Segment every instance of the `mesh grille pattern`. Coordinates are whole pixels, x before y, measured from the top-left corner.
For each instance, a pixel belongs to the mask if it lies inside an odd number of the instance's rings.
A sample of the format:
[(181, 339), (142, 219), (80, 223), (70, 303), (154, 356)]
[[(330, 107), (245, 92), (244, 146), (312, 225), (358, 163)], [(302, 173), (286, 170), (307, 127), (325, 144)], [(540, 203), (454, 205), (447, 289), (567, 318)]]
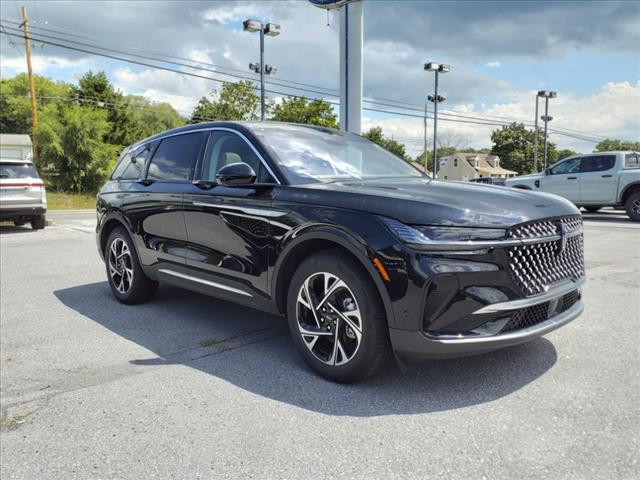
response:
[[(545, 291), (550, 285), (565, 279), (576, 279), (584, 275), (584, 262), (583, 241), (582, 234), (567, 239), (566, 248), (561, 252), (561, 241), (528, 244), (509, 248), (509, 272), (516, 283), (527, 296), (539, 294)], [(580, 227), (582, 222), (580, 216), (572, 216), (559, 219), (542, 221), (525, 224), (514, 227), (508, 233), (508, 238), (527, 239), (560, 234), (560, 224), (564, 224), (568, 233)]]
[(539, 304), (516, 311), (512, 316), (510, 321), (505, 325), (501, 331), (501, 333), (517, 330), (533, 326), (548, 319), (549, 302), (544, 302), (546, 303)]
[(558, 312), (561, 313), (567, 310), (580, 300), (581, 296), (579, 289), (564, 295), (558, 307)]

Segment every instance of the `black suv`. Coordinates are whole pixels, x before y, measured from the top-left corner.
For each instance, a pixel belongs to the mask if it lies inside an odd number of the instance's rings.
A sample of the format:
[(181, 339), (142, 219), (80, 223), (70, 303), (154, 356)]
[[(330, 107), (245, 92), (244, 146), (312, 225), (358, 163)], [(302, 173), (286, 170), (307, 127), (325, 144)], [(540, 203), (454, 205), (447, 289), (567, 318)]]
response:
[(428, 358), (474, 354), (529, 341), (573, 320), (583, 311), (580, 288), (585, 279), (581, 214), (571, 203), (556, 196), (478, 184), (434, 181), (405, 162), (362, 137), (325, 128), (278, 123), (214, 123), (193, 125), (156, 135), (127, 148), (98, 196), (97, 242), (114, 296), (123, 303), (136, 304), (152, 298), (159, 281), (286, 316), (299, 353), (313, 369), (329, 379), (342, 382), (358, 381), (378, 371), (392, 350), (400, 365)]

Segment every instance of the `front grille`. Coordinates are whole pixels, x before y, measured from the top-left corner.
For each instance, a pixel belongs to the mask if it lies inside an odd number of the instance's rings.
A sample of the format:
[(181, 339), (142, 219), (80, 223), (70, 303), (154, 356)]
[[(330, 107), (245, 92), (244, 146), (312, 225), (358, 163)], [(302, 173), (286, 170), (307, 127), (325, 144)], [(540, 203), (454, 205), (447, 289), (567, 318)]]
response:
[(501, 333), (517, 330), (533, 326), (548, 319), (549, 309), (549, 302), (544, 302), (544, 303), (521, 309), (515, 312), (512, 316), (510, 320), (501, 331)]
[[(580, 234), (567, 239), (565, 247), (562, 251), (562, 240), (550, 242), (530, 243), (509, 248), (509, 271), (512, 278), (526, 296), (536, 295), (545, 292), (551, 285), (566, 279), (576, 280), (584, 275), (584, 265), (583, 236)], [(580, 215), (556, 219), (532, 222), (516, 226), (510, 229), (508, 233), (508, 238), (529, 240), (546, 236), (559, 235), (563, 224), (566, 232), (570, 233), (581, 227), (582, 221)]]
[(516, 311), (512, 314), (511, 318), (502, 329), (500, 333), (504, 333), (534, 326), (551, 318), (556, 315), (564, 312), (573, 306), (580, 300), (581, 296), (580, 289), (575, 290), (566, 294), (558, 300), (554, 308), (551, 301), (546, 302), (529, 307), (524, 308)]

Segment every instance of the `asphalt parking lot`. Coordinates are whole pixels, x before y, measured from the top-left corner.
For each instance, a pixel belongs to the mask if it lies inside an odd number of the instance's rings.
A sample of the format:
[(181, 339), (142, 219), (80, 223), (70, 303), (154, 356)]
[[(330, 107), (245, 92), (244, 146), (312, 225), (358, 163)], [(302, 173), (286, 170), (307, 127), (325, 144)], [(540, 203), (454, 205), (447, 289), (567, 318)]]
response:
[(332, 384), (312, 374), (298, 358), (281, 318), (166, 286), (151, 303), (133, 307), (121, 306), (112, 296), (94, 243), (94, 214), (84, 212), (50, 213), (52, 224), (43, 231), (0, 226), (1, 468), (1, 478), (260, 478), (465, 478), (638, 479), (640, 442), (640, 227), (618, 211), (585, 214), (587, 281), (584, 291), (586, 313), (571, 324), (531, 343), (473, 358), (433, 362), (403, 374), (393, 367), (367, 383), (348, 386)]

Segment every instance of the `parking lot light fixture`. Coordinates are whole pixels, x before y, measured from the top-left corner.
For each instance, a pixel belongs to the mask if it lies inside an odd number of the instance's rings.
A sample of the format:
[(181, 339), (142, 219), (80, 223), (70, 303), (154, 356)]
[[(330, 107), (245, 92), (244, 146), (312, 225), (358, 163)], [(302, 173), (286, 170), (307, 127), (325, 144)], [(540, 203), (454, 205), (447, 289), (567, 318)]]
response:
[[(451, 67), (447, 64), (442, 64), (434, 62), (429, 62), (424, 64), (424, 71), (434, 72), (435, 76), (435, 89), (434, 94), (428, 96), (428, 100), (434, 103), (434, 126), (433, 149), (433, 177), (437, 178), (438, 165), (437, 164), (437, 122), (438, 104), (445, 101), (446, 97), (442, 95), (438, 95), (438, 73), (448, 73)], [(426, 151), (425, 153), (425, 165), (426, 163)]]
[(261, 99), (260, 120), (264, 122), (265, 110), (265, 84), (264, 75), (276, 74), (276, 68), (269, 65), (265, 65), (264, 58), (264, 36), (266, 35), (274, 37), (280, 34), (281, 28), (280, 24), (270, 23), (265, 24), (258, 20), (248, 19), (243, 22), (243, 27), (244, 31), (260, 33), (260, 60), (259, 64), (254, 63), (250, 63), (249, 68), (252, 71), (260, 74), (260, 95)]
[(557, 92), (553, 91), (544, 90), (542, 91), (538, 91), (536, 101), (536, 118), (535, 135), (534, 142), (535, 140), (534, 155), (534, 165), (537, 171), (537, 117), (537, 100), (541, 97), (545, 99), (545, 114), (541, 118), (544, 122), (544, 172), (547, 168), (548, 146), (548, 123), (554, 118), (548, 115), (548, 108), (549, 98), (557, 98)]

